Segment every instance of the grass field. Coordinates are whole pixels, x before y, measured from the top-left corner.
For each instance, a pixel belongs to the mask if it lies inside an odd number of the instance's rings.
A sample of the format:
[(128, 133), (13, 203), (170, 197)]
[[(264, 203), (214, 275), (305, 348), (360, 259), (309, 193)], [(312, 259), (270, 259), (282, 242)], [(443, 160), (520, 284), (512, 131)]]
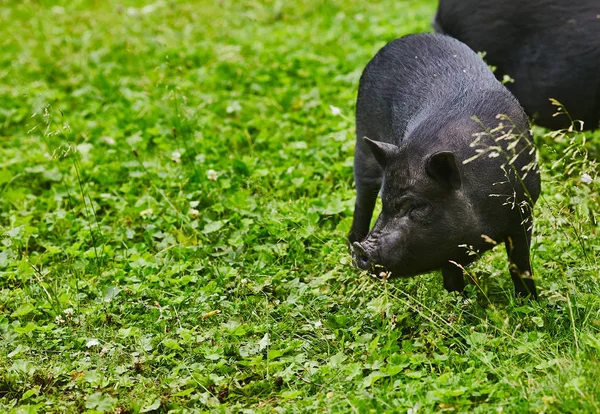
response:
[(515, 300), (503, 249), (496, 249), (468, 269), (473, 280), (463, 298), (444, 291), (439, 273), (382, 283), (353, 268), (345, 243), (353, 207), (354, 102), (360, 73), (373, 54), (388, 41), (410, 32), (429, 31), (436, 1), (172, 1), (0, 1), (0, 232), (0, 411), (20, 413), (51, 412), (384, 412), (600, 412), (600, 304), (599, 175), (600, 133), (553, 133), (534, 127), (543, 175), (543, 194), (538, 203), (532, 254), (540, 301)]

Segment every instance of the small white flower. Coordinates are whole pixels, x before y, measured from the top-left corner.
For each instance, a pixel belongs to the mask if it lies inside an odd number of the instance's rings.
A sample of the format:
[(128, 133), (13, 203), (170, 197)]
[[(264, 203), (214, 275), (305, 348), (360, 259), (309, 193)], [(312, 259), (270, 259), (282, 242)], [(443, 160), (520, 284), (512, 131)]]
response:
[(107, 353), (108, 351), (109, 350), (105, 347), (103, 347), (100, 352), (100, 354), (101, 356)]
[(171, 154), (171, 160), (176, 163), (180, 163), (181, 161), (181, 153), (177, 151), (176, 151)]
[(469, 298), (462, 300), (462, 306), (469, 306), (473, 304), (474, 303), (473, 299)]
[(586, 173), (581, 176), (581, 181), (585, 183), (586, 184), (591, 184), (593, 181), (592, 177), (588, 174)]
[(148, 14), (153, 13), (156, 9), (157, 11), (159, 4), (157, 3), (153, 3), (155, 4), (150, 4), (146, 5), (140, 9), (141, 14)]
[(144, 218), (149, 215), (153, 213), (152, 207), (147, 209), (140, 212), (140, 216)]
[(237, 101), (233, 101), (227, 106), (226, 111), (229, 115), (230, 114), (241, 111), (242, 108), (239, 102)]
[(89, 348), (100, 345), (100, 343), (97, 339), (93, 338), (87, 341), (89, 342), (86, 343), (86, 347)]
[(317, 329), (322, 327), (322, 323), (319, 319), (319, 321), (314, 322), (314, 327)]
[(198, 217), (199, 215), (199, 211), (196, 209), (191, 208), (188, 212), (189, 215), (193, 217)]
[(65, 322), (65, 320), (60, 316), (62, 315), (57, 315), (55, 319), (55, 321), (57, 324), (61, 324)]
[(74, 314), (74, 310), (72, 308), (68, 308), (63, 310), (64, 314), (68, 317), (73, 315)]
[(105, 136), (101, 138), (104, 143), (110, 146), (112, 146), (116, 145), (116, 141), (111, 137)]
[(420, 406), (419, 402), (418, 404), (417, 402), (413, 407), (408, 409), (407, 412), (407, 414), (417, 414), (419, 410)]
[(211, 169), (207, 171), (207, 178), (211, 181), (216, 181), (218, 177), (218, 175), (216, 171), (212, 169)]
[(341, 113), (341, 109), (338, 107), (331, 105), (330, 106), (331, 111), (334, 116), (339, 116)]

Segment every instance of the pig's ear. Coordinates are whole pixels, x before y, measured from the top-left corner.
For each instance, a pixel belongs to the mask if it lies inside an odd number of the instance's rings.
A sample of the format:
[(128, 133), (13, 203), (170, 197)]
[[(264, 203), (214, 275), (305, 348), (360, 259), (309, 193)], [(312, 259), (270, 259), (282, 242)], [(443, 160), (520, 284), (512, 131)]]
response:
[(383, 142), (377, 141), (372, 140), (367, 137), (363, 137), (364, 142), (367, 144), (374, 156), (377, 161), (381, 166), (381, 167), (385, 167), (389, 158), (398, 150), (397, 146)]
[(461, 182), (460, 175), (453, 152), (438, 152), (430, 156), (427, 161), (426, 168), (427, 174), (439, 183), (449, 188), (456, 190), (461, 187)]

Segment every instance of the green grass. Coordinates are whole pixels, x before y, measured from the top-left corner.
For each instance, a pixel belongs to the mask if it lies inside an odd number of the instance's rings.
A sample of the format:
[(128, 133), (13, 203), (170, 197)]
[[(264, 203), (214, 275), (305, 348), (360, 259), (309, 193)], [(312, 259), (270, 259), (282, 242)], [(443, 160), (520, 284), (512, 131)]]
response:
[(504, 252), (497, 248), (468, 269), (477, 283), (468, 285), (466, 301), (443, 290), (440, 273), (382, 284), (353, 268), (345, 244), (353, 206), (354, 103), (359, 75), (371, 56), (388, 41), (410, 32), (429, 31), (436, 1), (355, 2), (351, 1), (158, 1), (149, 6), (130, 1), (0, 1), (0, 230), (0, 412), (130, 412), (241, 411), (422, 412), (455, 411), (492, 412), (594, 412), (600, 410), (600, 269), (598, 152), (600, 133), (550, 133), (535, 129), (544, 179), (543, 194), (537, 205), (533, 263), (541, 297), (538, 303), (514, 300)]

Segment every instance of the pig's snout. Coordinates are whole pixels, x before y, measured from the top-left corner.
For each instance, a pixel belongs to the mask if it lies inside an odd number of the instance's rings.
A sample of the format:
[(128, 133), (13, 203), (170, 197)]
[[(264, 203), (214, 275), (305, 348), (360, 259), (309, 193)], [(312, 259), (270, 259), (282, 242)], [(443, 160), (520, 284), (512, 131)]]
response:
[(372, 266), (371, 258), (366, 251), (358, 242), (354, 242), (352, 246), (353, 248), (353, 254), (356, 265), (360, 268), (364, 270), (370, 270)]
[(353, 260), (356, 266), (363, 270), (369, 270), (373, 276), (380, 279), (386, 280), (392, 275), (386, 269), (386, 268), (377, 262), (377, 258), (363, 246), (357, 242), (352, 243), (353, 256)]

